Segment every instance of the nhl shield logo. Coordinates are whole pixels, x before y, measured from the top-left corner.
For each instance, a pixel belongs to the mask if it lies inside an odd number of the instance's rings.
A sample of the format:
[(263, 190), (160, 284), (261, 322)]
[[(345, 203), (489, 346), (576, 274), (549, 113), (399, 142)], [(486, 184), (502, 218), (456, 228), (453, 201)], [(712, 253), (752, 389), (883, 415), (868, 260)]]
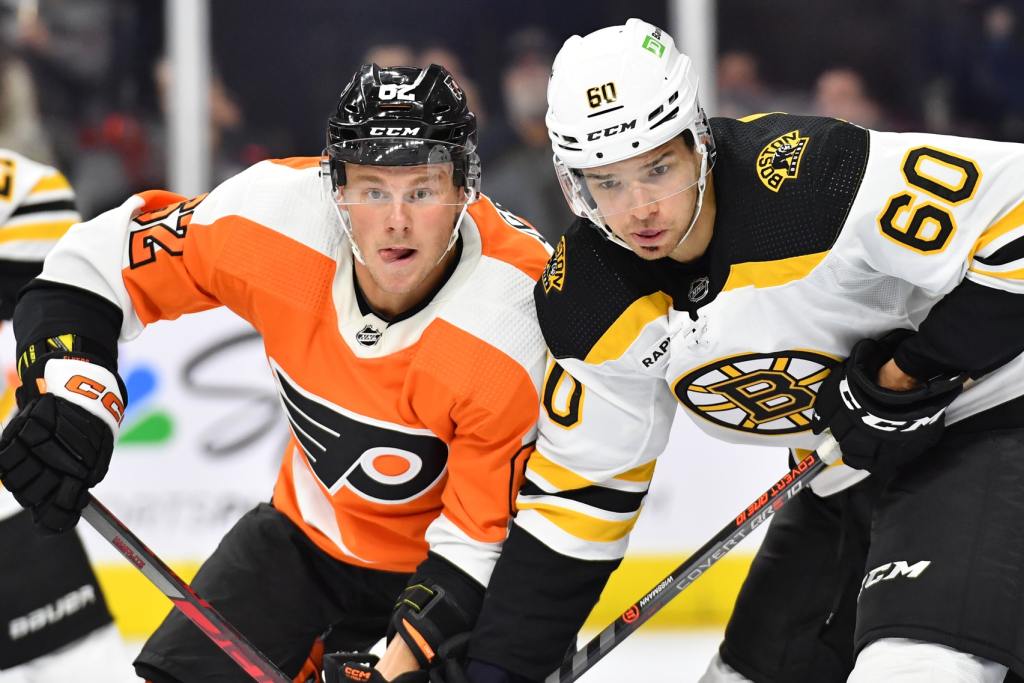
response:
[(696, 303), (704, 299), (707, 295), (709, 291), (709, 279), (707, 276), (703, 276), (692, 281), (690, 287), (688, 297), (691, 302)]
[(560, 240), (555, 250), (546, 267), (541, 279), (542, 286), (546, 294), (553, 289), (560, 291), (563, 289), (566, 274), (565, 241), (564, 235)]
[(774, 192), (778, 192), (786, 180), (798, 178), (800, 163), (810, 138), (800, 136), (799, 130), (794, 130), (777, 137), (762, 149), (757, 158), (756, 167), (758, 176), (764, 186)]
[(721, 427), (752, 433), (776, 435), (793, 433), (809, 430), (817, 391), (821, 383), (837, 362), (836, 358), (806, 350), (785, 350), (771, 353), (747, 353), (720, 359), (697, 368), (678, 378), (672, 385), (676, 397), (688, 411)]
[(384, 333), (371, 325), (367, 324), (359, 331), (355, 335), (356, 341), (361, 345), (368, 347), (373, 347), (378, 343)]

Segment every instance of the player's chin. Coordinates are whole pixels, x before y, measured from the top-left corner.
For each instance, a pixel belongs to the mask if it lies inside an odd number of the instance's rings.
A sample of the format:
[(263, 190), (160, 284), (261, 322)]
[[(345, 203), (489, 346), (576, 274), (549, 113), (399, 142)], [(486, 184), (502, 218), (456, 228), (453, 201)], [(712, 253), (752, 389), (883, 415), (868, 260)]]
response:
[(385, 291), (391, 294), (405, 294), (415, 289), (420, 282), (424, 279), (422, 273), (417, 271), (413, 272), (395, 272), (392, 270), (385, 270), (382, 272), (378, 272), (377, 276), (374, 278), (380, 288)]
[(669, 255), (670, 250), (664, 247), (658, 247), (640, 246), (634, 245), (632, 250), (636, 255), (645, 260), (655, 260), (663, 258)]

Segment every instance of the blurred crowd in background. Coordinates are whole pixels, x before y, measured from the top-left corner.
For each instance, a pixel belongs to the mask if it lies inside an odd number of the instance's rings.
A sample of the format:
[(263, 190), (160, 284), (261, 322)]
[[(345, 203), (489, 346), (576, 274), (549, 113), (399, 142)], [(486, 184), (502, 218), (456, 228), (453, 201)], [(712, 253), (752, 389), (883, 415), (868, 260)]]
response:
[[(638, 16), (668, 28), (666, 2), (657, 0), (550, 3), (537, 0), (360, 3), (317, 0), (288, 3), (217, 0), (209, 5), (214, 72), (210, 103), (215, 175), (218, 181), (263, 158), (320, 154), (325, 120), (341, 88), (359, 64), (410, 65), (444, 64), (456, 75), (479, 117), (484, 192), (512, 207), (553, 238), (571, 221), (554, 176), (544, 122), (546, 83), (553, 57), (564, 38)], [(717, 4), (717, 102), (708, 115), (737, 117), (766, 110), (829, 115), (882, 130), (922, 130), (1024, 142), (1024, 0), (819, 0), (720, 0)], [(171, 71), (164, 55), (164, 8), (158, 0), (0, 0), (0, 145), (60, 167), (76, 187), (83, 215), (90, 216), (117, 204), (135, 190), (165, 186), (165, 123)]]

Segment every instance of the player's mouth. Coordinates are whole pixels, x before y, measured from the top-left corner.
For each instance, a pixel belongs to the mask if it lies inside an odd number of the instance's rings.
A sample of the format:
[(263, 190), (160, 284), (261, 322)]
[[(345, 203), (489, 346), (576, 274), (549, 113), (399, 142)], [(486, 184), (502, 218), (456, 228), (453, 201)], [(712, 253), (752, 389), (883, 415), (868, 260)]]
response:
[(636, 244), (643, 247), (647, 247), (656, 246), (662, 239), (667, 232), (667, 229), (644, 229), (632, 233), (632, 237)]
[(399, 264), (411, 261), (417, 252), (416, 249), (401, 247), (391, 247), (378, 250), (378, 255), (385, 264)]

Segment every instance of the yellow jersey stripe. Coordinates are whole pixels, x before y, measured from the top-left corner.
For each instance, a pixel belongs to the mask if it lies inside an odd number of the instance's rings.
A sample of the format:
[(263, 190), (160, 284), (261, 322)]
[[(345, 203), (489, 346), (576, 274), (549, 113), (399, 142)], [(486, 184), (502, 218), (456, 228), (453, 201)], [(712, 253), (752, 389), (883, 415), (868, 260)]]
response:
[(590, 486), (595, 483), (556, 463), (545, 457), (540, 451), (535, 449), (527, 463), (527, 470), (534, 473), (562, 491), (584, 488)]
[(759, 113), (752, 114), (742, 117), (737, 120), (744, 123), (748, 123), (769, 115), (774, 114), (783, 114), (786, 112), (765, 112)]
[(611, 542), (619, 540), (628, 535), (634, 526), (639, 515), (639, 510), (627, 520), (621, 521), (611, 521), (588, 516), (575, 511), (544, 503), (523, 503), (517, 507), (521, 510), (533, 509), (547, 520), (569, 534), (579, 539), (592, 542)]
[(1024, 280), (1024, 268), (1001, 272), (991, 271), (980, 269), (972, 266), (969, 271), (977, 274), (1000, 279), (1011, 280)]
[(672, 300), (667, 294), (659, 291), (634, 301), (605, 332), (586, 356), (585, 362), (595, 364), (620, 358), (646, 326), (654, 320), (667, 314), (672, 305)]
[(33, 223), (0, 229), (0, 243), (24, 240), (56, 240), (63, 236), (71, 226), (78, 222), (73, 220), (61, 220), (57, 221)]
[(57, 172), (41, 179), (30, 191), (29, 196), (36, 193), (50, 192), (60, 190), (71, 190), (71, 186), (69, 182), (62, 173)]
[(969, 254), (968, 261), (972, 261), (976, 253), (995, 240), (1006, 233), (1024, 224), (1024, 201), (1018, 204), (1005, 215), (990, 226), (979, 238), (973, 245)]
[(829, 252), (825, 251), (817, 253), (770, 261), (733, 264), (730, 268), (730, 272), (722, 291), (726, 291), (751, 286), (759, 288), (778, 286), (806, 277), (825, 257)]
[(655, 467), (657, 461), (652, 461), (648, 463), (626, 471), (614, 477), (614, 479), (633, 482), (647, 482), (651, 481)]

